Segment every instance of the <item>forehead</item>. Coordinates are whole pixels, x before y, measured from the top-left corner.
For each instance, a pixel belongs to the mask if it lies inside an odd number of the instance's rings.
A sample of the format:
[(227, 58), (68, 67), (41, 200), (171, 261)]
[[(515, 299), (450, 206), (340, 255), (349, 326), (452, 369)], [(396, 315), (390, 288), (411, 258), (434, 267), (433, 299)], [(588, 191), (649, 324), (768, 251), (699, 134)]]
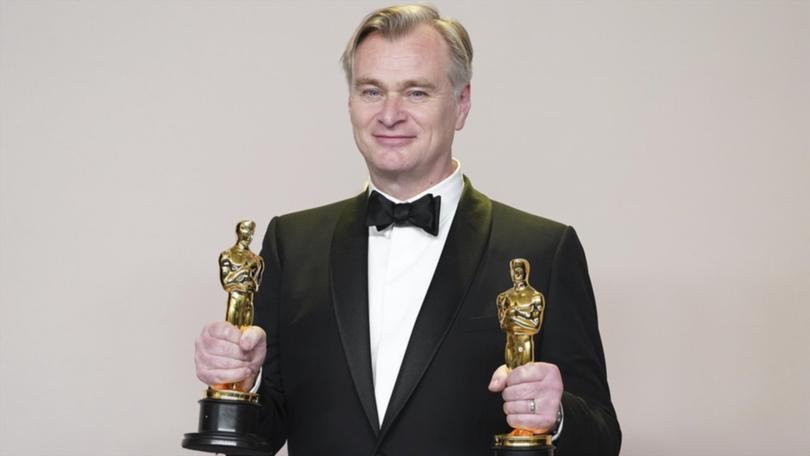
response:
[(423, 24), (403, 36), (392, 39), (384, 37), (378, 32), (372, 33), (361, 42), (357, 49), (354, 59), (354, 77), (358, 79), (363, 78), (377, 78), (388, 76), (398, 79), (411, 79), (433, 74), (436, 78), (446, 74), (450, 64), (449, 47), (441, 35), (431, 26)]

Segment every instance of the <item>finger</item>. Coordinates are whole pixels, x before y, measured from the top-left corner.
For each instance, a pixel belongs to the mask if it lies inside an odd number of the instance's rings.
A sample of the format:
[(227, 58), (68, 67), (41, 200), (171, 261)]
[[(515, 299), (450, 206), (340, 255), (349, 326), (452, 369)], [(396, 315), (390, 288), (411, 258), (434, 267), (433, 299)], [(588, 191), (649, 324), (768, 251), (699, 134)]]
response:
[(539, 362), (533, 362), (518, 367), (512, 370), (509, 374), (506, 380), (507, 385), (513, 385), (521, 383), (534, 382), (541, 382), (548, 378), (559, 377), (559, 370), (556, 365)]
[(250, 361), (252, 354), (241, 349), (238, 344), (229, 342), (222, 340), (214, 340), (212, 339), (208, 341), (204, 341), (200, 351), (214, 356), (229, 357), (237, 360), (246, 361)]
[(242, 350), (249, 351), (253, 350), (259, 343), (264, 343), (266, 339), (266, 334), (264, 330), (257, 326), (251, 326), (246, 328), (241, 334), (239, 344)]
[(506, 387), (501, 394), (504, 402), (517, 401), (524, 401), (534, 399), (538, 407), (548, 404), (553, 408), (557, 406), (561, 400), (563, 392), (562, 384), (555, 384), (549, 383), (535, 382), (533, 383), (525, 383)]
[(257, 373), (250, 376), (238, 384), (238, 388), (243, 391), (248, 391), (252, 390), (256, 383), (258, 373)]
[(511, 427), (529, 430), (535, 433), (544, 433), (550, 431), (556, 423), (556, 413), (552, 414), (547, 414), (524, 414), (508, 415), (506, 421)]
[[(553, 424), (556, 424), (557, 413), (561, 402), (552, 396), (547, 396), (534, 399), (513, 401), (505, 402), (503, 406), (503, 411), (507, 416), (516, 415), (537, 415), (543, 417), (555, 419)], [(534, 409), (532, 409), (532, 401), (534, 404)]]
[(208, 335), (211, 338), (225, 340), (235, 344), (239, 343), (241, 336), (241, 331), (237, 327), (226, 321), (219, 321), (208, 324), (204, 329), (204, 333)]
[(204, 352), (195, 353), (195, 360), (198, 366), (202, 369), (233, 369), (247, 367), (252, 367), (249, 361), (238, 360), (233, 358), (213, 355)]
[(495, 370), (488, 386), (488, 389), (492, 392), (499, 392), (503, 390), (506, 385), (506, 379), (508, 375), (509, 371), (506, 365), (502, 365)]
[(502, 392), (502, 397), (505, 402), (523, 400), (527, 400), (539, 397), (542, 395), (543, 389), (543, 385), (538, 382), (533, 382), (531, 383), (522, 383), (505, 387)]
[(246, 368), (230, 369), (216, 369), (198, 370), (197, 375), (200, 380), (210, 386), (215, 385), (238, 383), (249, 377), (253, 374), (249, 368), (245, 367)]
[(521, 400), (504, 402), (503, 410), (506, 415), (531, 414), (535, 413), (537, 409), (537, 403), (535, 400), (535, 407), (533, 412), (532, 407), (532, 398), (527, 400)]
[(261, 366), (264, 362), (266, 354), (266, 346), (263, 344), (258, 344), (250, 353), (250, 361), (251, 365), (257, 366)]

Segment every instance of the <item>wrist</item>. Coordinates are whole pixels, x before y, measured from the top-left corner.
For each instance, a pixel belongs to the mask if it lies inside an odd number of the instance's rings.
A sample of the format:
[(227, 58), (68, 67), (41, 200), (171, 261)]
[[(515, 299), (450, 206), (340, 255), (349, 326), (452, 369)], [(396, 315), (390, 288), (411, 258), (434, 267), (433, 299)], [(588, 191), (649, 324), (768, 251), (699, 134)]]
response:
[(564, 417), (563, 407), (561, 402), (558, 407), (556, 421), (551, 431), (552, 435), (552, 440), (556, 440), (559, 436), (562, 430), (563, 425)]

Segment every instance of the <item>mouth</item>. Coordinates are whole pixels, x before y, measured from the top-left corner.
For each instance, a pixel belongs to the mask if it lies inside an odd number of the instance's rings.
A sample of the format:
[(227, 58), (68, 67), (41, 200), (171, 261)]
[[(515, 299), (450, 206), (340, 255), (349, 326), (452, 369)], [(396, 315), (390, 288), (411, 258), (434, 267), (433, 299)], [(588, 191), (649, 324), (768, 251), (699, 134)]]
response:
[(405, 145), (413, 141), (417, 137), (410, 135), (404, 135), (382, 134), (375, 134), (372, 135), (375, 139), (377, 143), (387, 146), (400, 146)]

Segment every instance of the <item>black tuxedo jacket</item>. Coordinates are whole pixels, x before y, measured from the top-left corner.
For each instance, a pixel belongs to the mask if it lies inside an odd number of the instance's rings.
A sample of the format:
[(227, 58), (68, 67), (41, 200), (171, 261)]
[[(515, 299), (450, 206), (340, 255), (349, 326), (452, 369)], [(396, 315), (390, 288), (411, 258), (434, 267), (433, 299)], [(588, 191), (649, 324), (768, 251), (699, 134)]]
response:
[(536, 359), (559, 366), (565, 387), (563, 398), (564, 427), (556, 443), (558, 456), (618, 454), (621, 434), (610, 398), (593, 294), (583, 251), (573, 228), (496, 203), (474, 189), (465, 177), (465, 187), (438, 265), (418, 315), (385, 416), (379, 416), (375, 403), (370, 356), (367, 287), (368, 230), (364, 222), (367, 194), (329, 205), (272, 219), (261, 250), (266, 266), (263, 282), (256, 296), (256, 321), (268, 334), (268, 351), (259, 393), (263, 404), (262, 431), (278, 449), (287, 441), (290, 456), (336, 455), (359, 456), (471, 455), (490, 456), (492, 435), (508, 431), (500, 395), (487, 391), (492, 372), (504, 362), (505, 337), (496, 318), (496, 295), (512, 286), (508, 261), (518, 256), (530, 260), (530, 283), (547, 297), (543, 329), (536, 337)]

